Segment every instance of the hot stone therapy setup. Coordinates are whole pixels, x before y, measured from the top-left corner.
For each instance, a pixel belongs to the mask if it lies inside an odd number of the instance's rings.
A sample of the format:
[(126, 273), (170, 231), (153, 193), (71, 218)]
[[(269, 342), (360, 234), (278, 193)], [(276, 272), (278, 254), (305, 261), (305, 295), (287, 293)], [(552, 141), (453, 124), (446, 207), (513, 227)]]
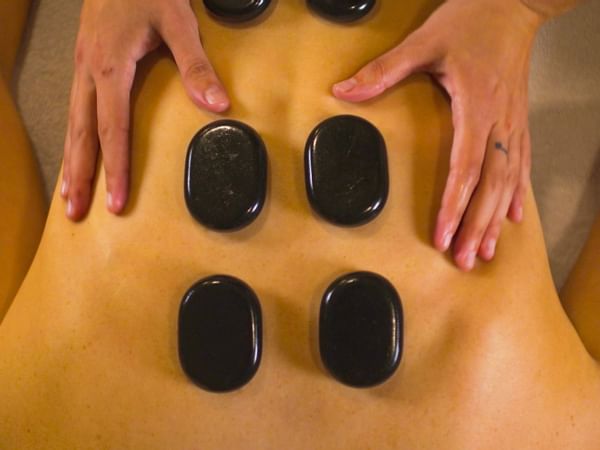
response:
[[(251, 380), (259, 368), (263, 350), (261, 301), (247, 283), (230, 275), (213, 275), (197, 282), (185, 294), (180, 306), (178, 329), (179, 360), (184, 371), (197, 386), (211, 392), (229, 392), (240, 388)], [(333, 281), (322, 296), (319, 317), (319, 348), (323, 365), (337, 381), (352, 387), (368, 388), (381, 384), (390, 378), (399, 366), (403, 348), (403, 315), (400, 297), (391, 283), (380, 275), (371, 272), (359, 271), (344, 275)], [(350, 115), (333, 116), (316, 125), (307, 138), (304, 160), (307, 199), (318, 217), (339, 227), (358, 227), (376, 219), (386, 204), (389, 182), (385, 141), (378, 129), (363, 118)], [(261, 136), (247, 124), (234, 120), (219, 120), (205, 126), (192, 138), (187, 152), (184, 179), (185, 202), (191, 216), (204, 227), (217, 232), (233, 232), (249, 225), (258, 217), (266, 201), (268, 153)], [(205, 7), (215, 19), (227, 22), (246, 22), (259, 17), (270, 6), (270, 0), (204, 0)], [(351, 22), (361, 19), (372, 10), (376, 0), (307, 0), (308, 8), (328, 20)]]

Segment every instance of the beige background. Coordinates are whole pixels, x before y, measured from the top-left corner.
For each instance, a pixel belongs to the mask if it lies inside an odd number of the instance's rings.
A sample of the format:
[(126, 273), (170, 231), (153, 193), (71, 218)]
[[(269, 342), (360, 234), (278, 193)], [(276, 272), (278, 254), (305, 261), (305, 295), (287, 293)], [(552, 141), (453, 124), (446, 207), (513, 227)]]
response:
[[(537, 39), (533, 57), (530, 87), (530, 116), (534, 153), (533, 182), (543, 224), (553, 272), (557, 286), (561, 286), (581, 247), (595, 215), (600, 208), (600, 0), (589, 0), (576, 10), (545, 25)], [(78, 18), (81, 0), (34, 0), (30, 25), (21, 56), (21, 66), (16, 78), (14, 87), (18, 103), (40, 162), (48, 194), (53, 190), (62, 158), (62, 145), (67, 116), (68, 101), (72, 70), (72, 55), (78, 24)]]

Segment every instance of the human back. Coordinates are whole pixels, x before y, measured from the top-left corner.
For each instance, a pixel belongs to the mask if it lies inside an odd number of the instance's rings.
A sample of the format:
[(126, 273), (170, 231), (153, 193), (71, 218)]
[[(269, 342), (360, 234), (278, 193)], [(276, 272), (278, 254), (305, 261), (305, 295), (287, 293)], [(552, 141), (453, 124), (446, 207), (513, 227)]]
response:
[[(332, 24), (310, 13), (303, 2), (277, 2), (259, 23), (241, 27), (224, 26), (198, 11), (204, 44), (233, 101), (227, 117), (248, 123), (263, 137), (270, 161), (267, 202), (257, 221), (242, 231), (225, 234), (206, 230), (190, 217), (183, 198), (184, 160), (189, 140), (201, 127), (221, 117), (198, 111), (187, 99), (172, 61), (163, 54), (146, 61), (136, 94), (132, 144), (132, 201), (123, 218), (115, 219), (104, 209), (104, 197), (97, 191), (88, 219), (77, 225), (64, 219), (60, 200), (55, 196), (43, 239), (32, 269), (0, 329), (0, 403), (7, 405), (0, 414), (0, 446), (74, 447), (86, 442), (91, 447), (168, 448), (516, 448), (590, 448), (599, 392), (597, 370), (564, 314), (553, 287), (533, 199), (529, 196), (527, 219), (520, 225), (506, 225), (495, 261), (465, 276), (431, 247), (430, 238), (445, 173), (452, 129), (448, 106), (440, 90), (425, 77), (415, 77), (374, 102), (353, 106), (330, 97), (330, 86), (394, 44), (425, 18), (435, 5), (417, 0), (404, 2), (381, 1), (377, 10), (363, 22), (350, 26)], [(185, 377), (177, 358), (177, 312), (184, 293), (198, 279), (221, 273), (241, 278), (255, 290), (263, 308), (264, 354), (257, 375), (238, 392), (214, 395), (198, 388)], [(402, 300), (405, 318), (403, 359), (396, 374), (380, 387), (358, 390), (339, 384), (322, 368), (318, 354), (318, 308), (324, 290), (338, 275), (360, 269), (380, 273), (394, 285)], [(305, 194), (303, 156), (306, 139), (318, 122), (338, 114), (353, 114), (371, 121), (386, 138), (391, 188), (385, 210), (372, 222), (358, 228), (342, 228), (326, 223), (312, 212)]]

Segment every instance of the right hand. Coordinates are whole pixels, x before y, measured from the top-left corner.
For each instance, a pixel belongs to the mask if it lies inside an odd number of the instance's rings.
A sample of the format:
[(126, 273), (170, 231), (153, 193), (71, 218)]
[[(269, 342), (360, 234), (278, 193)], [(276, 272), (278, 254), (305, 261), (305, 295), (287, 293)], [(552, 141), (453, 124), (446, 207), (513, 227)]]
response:
[(545, 17), (517, 0), (446, 0), (424, 23), (401, 43), (369, 63), (348, 79), (334, 86), (333, 92), (336, 97), (347, 101), (360, 102), (374, 98), (415, 72), (427, 72), (441, 84), (451, 99), (454, 130), (454, 138), (450, 155), (449, 171), (433, 238), (435, 247), (445, 253), (451, 245), (457, 267), (466, 271), (473, 269), (477, 255), (485, 261), (493, 259), (505, 216), (516, 222), (522, 221), (526, 191), (529, 186), (531, 157), (527, 95), (530, 52), (534, 37)]
[(104, 169), (106, 174), (107, 209), (115, 214), (122, 212), (128, 199), (130, 162), (129, 148), (130, 94), (138, 61), (158, 47), (163, 40), (172, 52), (188, 95), (197, 106), (213, 112), (221, 112), (229, 108), (229, 100), (203, 49), (199, 36), (197, 20), (188, 0), (85, 0), (82, 10), (75, 54), (75, 73), (71, 92), (69, 117), (64, 149), (63, 179), (61, 189), (61, 196), (67, 200), (67, 216), (73, 220), (81, 220), (89, 209), (98, 151), (102, 151)]

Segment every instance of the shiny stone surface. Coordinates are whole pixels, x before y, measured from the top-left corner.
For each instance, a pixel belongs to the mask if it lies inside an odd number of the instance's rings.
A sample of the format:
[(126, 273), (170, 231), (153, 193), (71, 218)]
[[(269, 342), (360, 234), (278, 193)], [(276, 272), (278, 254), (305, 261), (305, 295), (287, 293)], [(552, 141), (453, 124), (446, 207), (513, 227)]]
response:
[(268, 7), (271, 0), (204, 0), (205, 7), (209, 12), (220, 20), (228, 22), (246, 22), (254, 19), (264, 12)]
[(315, 128), (307, 140), (305, 151), (305, 178), (308, 198), (313, 209), (326, 220), (341, 226), (354, 226), (363, 224), (372, 220), (382, 211), (387, 200), (389, 187), (387, 158), (385, 142), (380, 132), (370, 122), (355, 116), (343, 115), (333, 117), (324, 121)]
[[(372, 10), (375, 4), (375, 0), (307, 0), (308, 6), (318, 14), (330, 20), (340, 22), (352, 22), (363, 18)], [(391, 0), (395, 1), (399, 0)]]
[(192, 381), (205, 390), (216, 392), (226, 392), (240, 388), (252, 379), (256, 372), (260, 363), (262, 350), (262, 325), (261, 310), (258, 299), (252, 290), (244, 282), (229, 276), (217, 275), (198, 281), (185, 295), (180, 306), (178, 330), (178, 342), (180, 363), (185, 373)]
[(189, 146), (186, 161), (184, 181), (184, 192), (186, 204), (191, 215), (199, 222), (209, 228), (221, 231), (233, 231), (248, 225), (257, 217), (263, 207), (266, 195), (267, 171), (267, 158), (264, 144), (259, 135), (250, 127), (240, 122), (231, 120), (222, 120), (207, 125), (194, 136)]
[(342, 276), (330, 285), (325, 293), (321, 303), (319, 326), (320, 353), (324, 365), (337, 380), (352, 387), (371, 387), (384, 382), (394, 374), (401, 360), (403, 345), (403, 314), (399, 296), (389, 281), (379, 275), (369, 272), (356, 272)]

